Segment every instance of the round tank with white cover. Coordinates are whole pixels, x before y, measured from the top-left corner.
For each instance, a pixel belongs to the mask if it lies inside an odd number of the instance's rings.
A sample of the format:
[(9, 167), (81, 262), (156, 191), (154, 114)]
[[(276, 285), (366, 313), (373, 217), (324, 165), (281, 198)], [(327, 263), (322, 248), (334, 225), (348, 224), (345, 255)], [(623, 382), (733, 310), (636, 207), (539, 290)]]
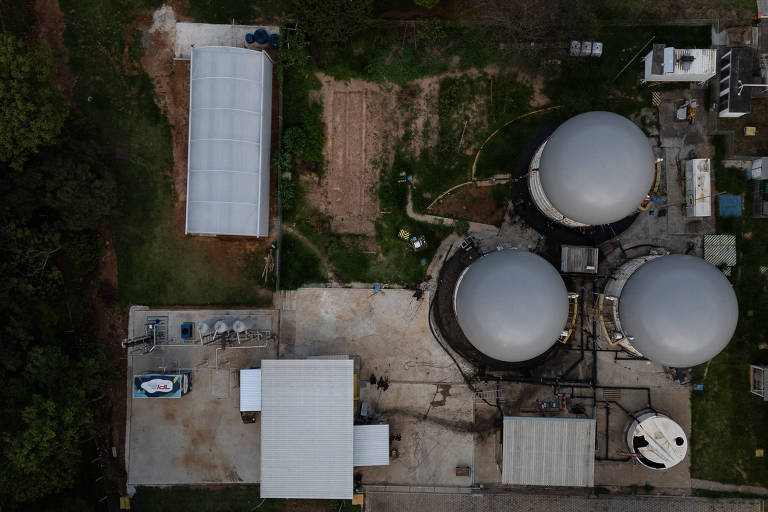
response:
[(211, 329), (209, 323), (201, 321), (197, 323), (196, 328), (199, 335), (203, 336), (209, 333)]
[(718, 268), (698, 257), (687, 255), (673, 254), (648, 260), (635, 269), (623, 285), (618, 298), (618, 315), (622, 331), (631, 345), (646, 358), (671, 367), (690, 367), (706, 362), (721, 352), (727, 345), (734, 333), (738, 319), (738, 302), (731, 284)]
[(514, 250), (503, 250), (487, 254), (465, 269), (456, 283), (453, 300), (454, 310), (458, 323), (469, 342), (484, 355), (502, 362), (521, 362), (536, 358), (549, 350), (562, 333), (568, 318), (569, 304), (566, 287), (557, 270), (546, 260), (532, 253)]
[(244, 333), (247, 329), (248, 328), (245, 322), (239, 319), (233, 323), (233, 329), (236, 333), (240, 334)]
[(659, 470), (669, 469), (685, 459), (688, 447), (687, 437), (681, 426), (665, 415), (654, 411), (648, 411), (636, 414), (627, 431), (627, 442), (630, 452), (634, 454), (638, 462), (649, 468)]
[(214, 325), (214, 330), (216, 334), (223, 334), (229, 331), (230, 327), (228, 323), (224, 320), (218, 320)]
[(655, 157), (647, 137), (633, 122), (622, 116), (609, 112), (595, 111), (578, 115), (561, 124), (535, 153), (530, 166), (529, 189), (535, 204), (545, 216), (567, 226), (578, 227), (611, 224), (631, 215), (646, 198), (652, 185), (655, 173)]

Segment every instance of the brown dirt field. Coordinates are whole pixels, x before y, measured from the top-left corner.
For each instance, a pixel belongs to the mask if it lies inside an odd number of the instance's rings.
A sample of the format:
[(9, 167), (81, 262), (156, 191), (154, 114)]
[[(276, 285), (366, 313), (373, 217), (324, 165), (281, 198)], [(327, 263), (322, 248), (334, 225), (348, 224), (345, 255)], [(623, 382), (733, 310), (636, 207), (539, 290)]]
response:
[(493, 187), (480, 187), (472, 185), (467, 185), (453, 193), (436, 206), (433, 213), (439, 216), (453, 217), (486, 224), (495, 224), (504, 218), (505, 209), (496, 206), (493, 196)]
[(38, 43), (48, 48), (52, 54), (55, 66), (54, 71), (54, 87), (60, 91), (66, 97), (71, 99), (75, 79), (68, 66), (68, 52), (63, 41), (63, 34), (65, 26), (63, 13), (57, 0), (35, 0), (33, 8), (36, 37)]

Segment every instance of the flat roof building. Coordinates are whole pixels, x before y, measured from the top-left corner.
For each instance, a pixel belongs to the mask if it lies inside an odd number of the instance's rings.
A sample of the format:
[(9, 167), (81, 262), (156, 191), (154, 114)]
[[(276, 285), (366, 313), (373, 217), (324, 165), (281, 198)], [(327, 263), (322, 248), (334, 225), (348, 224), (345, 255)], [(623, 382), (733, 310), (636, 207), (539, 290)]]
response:
[(353, 495), (353, 422), (354, 402), (353, 383), (354, 362), (350, 360), (262, 360), (261, 465), (261, 498), (292, 498), (351, 499)]
[(270, 160), (272, 84), (272, 62), (266, 52), (228, 47), (193, 48), (191, 58), (186, 233), (213, 235), (267, 236), (269, 231)]
[(652, 50), (644, 57), (644, 75), (643, 82), (705, 82), (717, 73), (717, 51), (713, 49), (680, 49), (660, 44), (654, 44)]

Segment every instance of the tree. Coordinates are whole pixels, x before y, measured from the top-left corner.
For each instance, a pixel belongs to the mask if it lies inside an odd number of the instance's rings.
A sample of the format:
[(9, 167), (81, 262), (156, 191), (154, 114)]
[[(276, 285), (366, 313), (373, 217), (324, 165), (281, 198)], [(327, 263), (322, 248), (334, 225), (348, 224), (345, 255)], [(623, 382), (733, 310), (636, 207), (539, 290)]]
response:
[(36, 153), (39, 146), (51, 143), (59, 133), (68, 114), (66, 105), (59, 94), (50, 87), (52, 66), (51, 57), (41, 48), (28, 50), (23, 42), (11, 35), (2, 32), (0, 36), (0, 118), (0, 162), (9, 163), (13, 168), (20, 170), (25, 160), (32, 154)]
[(293, 4), (299, 21), (299, 26), (303, 27), (312, 40), (324, 45), (342, 45), (348, 42), (356, 35), (364, 30), (371, 12), (372, 0), (294, 0)]
[(431, 8), (435, 6), (439, 3), (439, 0), (413, 0), (415, 5), (421, 6), (424, 7)]

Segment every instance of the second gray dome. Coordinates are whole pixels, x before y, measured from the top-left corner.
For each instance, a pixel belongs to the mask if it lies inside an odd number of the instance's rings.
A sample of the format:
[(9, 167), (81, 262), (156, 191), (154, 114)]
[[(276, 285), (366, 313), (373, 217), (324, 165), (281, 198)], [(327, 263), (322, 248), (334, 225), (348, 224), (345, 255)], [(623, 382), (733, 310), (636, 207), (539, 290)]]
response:
[(654, 154), (646, 136), (636, 125), (624, 117), (613, 113), (596, 111), (578, 115), (570, 119), (557, 128), (547, 142), (542, 153), (539, 169), (540, 180), (545, 194), (554, 207), (568, 218), (589, 225), (609, 224), (620, 220), (633, 213), (646, 197), (652, 184), (655, 164)]
[(684, 255), (668, 255), (649, 261), (637, 269), (630, 277), (622, 289), (619, 304), (619, 313), (622, 329), (630, 338), (631, 344), (647, 358), (670, 367), (691, 367), (705, 362), (719, 354), (727, 345), (734, 333), (738, 319), (738, 301), (730, 283), (720, 270), (701, 258)]
[(567, 291), (560, 275), (550, 263), (535, 254), (513, 250), (505, 250), (488, 254), (468, 267), (459, 278), (454, 293), (454, 308), (458, 322), (464, 334), (476, 349), (494, 359), (507, 362), (520, 362), (532, 359), (546, 352), (561, 334), (567, 320), (569, 307)]

